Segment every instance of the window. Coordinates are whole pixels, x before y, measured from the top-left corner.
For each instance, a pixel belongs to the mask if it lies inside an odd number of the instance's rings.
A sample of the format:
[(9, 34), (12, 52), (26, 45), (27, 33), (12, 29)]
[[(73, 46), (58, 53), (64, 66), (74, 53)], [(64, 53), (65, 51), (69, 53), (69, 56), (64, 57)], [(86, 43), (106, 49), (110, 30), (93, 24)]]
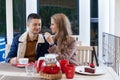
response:
[(73, 34), (75, 35), (79, 35), (79, 19), (78, 15), (79, 17), (79, 13), (78, 9), (79, 11), (79, 5), (78, 7), (79, 3), (79, 0), (38, 0), (38, 12), (42, 18), (43, 27), (42, 28), (42, 32), (48, 31), (49, 33), (50, 31), (50, 27), (49, 29), (50, 25), (49, 26), (50, 22), (50, 18), (53, 14), (58, 13), (63, 13), (67, 15), (71, 22)]
[(90, 15), (91, 13), (90, 17), (91, 15), (91, 20), (90, 24), (91, 28), (90, 27), (91, 31), (91, 40), (90, 38), (91, 42), (91, 46), (98, 46), (98, 0), (91, 0), (91, 4), (90, 7), (91, 11)]
[(6, 6), (5, 8), (6, 4), (5, 6), (5, 0), (0, 0), (0, 36), (4, 36), (5, 38), (6, 32)]
[(14, 36), (18, 33), (23, 33), (25, 31), (26, 27), (26, 0), (13, 0), (13, 26), (14, 32)]

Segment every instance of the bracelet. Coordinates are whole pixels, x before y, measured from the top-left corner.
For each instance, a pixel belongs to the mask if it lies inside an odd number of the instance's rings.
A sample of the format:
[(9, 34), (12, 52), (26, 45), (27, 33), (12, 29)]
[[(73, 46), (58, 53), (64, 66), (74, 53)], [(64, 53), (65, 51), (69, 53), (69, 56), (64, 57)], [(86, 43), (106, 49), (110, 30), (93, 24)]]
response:
[(51, 47), (55, 45), (55, 43), (51, 43), (50, 46)]

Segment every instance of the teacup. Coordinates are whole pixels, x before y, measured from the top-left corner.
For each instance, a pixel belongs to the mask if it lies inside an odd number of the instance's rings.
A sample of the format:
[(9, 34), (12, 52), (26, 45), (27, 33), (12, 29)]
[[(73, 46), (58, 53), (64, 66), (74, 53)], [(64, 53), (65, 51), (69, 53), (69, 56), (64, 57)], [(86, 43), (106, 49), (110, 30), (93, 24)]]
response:
[(19, 58), (18, 60), (19, 64), (28, 64), (29, 59), (27, 58)]
[(61, 67), (62, 73), (65, 73), (65, 65), (69, 64), (69, 60), (59, 60), (59, 63)]
[(73, 79), (75, 74), (75, 65), (73, 64), (69, 64), (65, 65), (65, 74), (67, 79)]

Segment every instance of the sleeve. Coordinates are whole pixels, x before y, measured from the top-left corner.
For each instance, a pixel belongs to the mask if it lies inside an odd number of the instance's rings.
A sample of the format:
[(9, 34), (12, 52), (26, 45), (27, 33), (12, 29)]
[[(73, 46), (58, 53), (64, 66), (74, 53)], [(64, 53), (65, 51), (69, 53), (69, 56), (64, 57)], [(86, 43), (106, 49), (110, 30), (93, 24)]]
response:
[(7, 64), (10, 60), (12, 58), (17, 56), (18, 44), (18, 40), (19, 36), (16, 36), (13, 40), (12, 44), (10, 48), (10, 51), (9, 51), (7, 56), (5, 60), (6, 63), (7, 61)]
[(75, 40), (73, 41), (69, 44), (68, 45), (67, 50), (66, 48), (65, 52), (61, 53), (60, 52), (58, 53), (59, 55), (58, 59), (68, 59), (68, 60), (72, 59), (74, 54), (75, 54), (76, 49), (76, 45), (74, 44), (76, 44)]
[(54, 53), (58, 54), (58, 60), (62, 59), (66, 59), (70, 60), (73, 56), (74, 54), (75, 56), (76, 46), (76, 41), (72, 39), (67, 45), (67, 48), (63, 53), (59, 52), (59, 50), (57, 46), (58, 45), (55, 45), (49, 48), (48, 51), (50, 53)]

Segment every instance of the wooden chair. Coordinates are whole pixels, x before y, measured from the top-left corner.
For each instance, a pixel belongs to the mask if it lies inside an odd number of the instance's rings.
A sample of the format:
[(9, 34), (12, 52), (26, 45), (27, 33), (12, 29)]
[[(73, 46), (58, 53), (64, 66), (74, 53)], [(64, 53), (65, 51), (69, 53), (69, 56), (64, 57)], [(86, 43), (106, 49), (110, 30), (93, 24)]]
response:
[(98, 55), (97, 57), (98, 53), (97, 46), (93, 46), (92, 57), (92, 62), (97, 66), (99, 66), (98, 57)]
[(78, 47), (82, 45), (82, 42), (80, 41), (76, 41), (76, 46)]
[(76, 56), (81, 65), (89, 65), (90, 62), (91, 64), (92, 59), (91, 61), (92, 56), (92, 52), (93, 48), (90, 46), (78, 46), (76, 54)]

